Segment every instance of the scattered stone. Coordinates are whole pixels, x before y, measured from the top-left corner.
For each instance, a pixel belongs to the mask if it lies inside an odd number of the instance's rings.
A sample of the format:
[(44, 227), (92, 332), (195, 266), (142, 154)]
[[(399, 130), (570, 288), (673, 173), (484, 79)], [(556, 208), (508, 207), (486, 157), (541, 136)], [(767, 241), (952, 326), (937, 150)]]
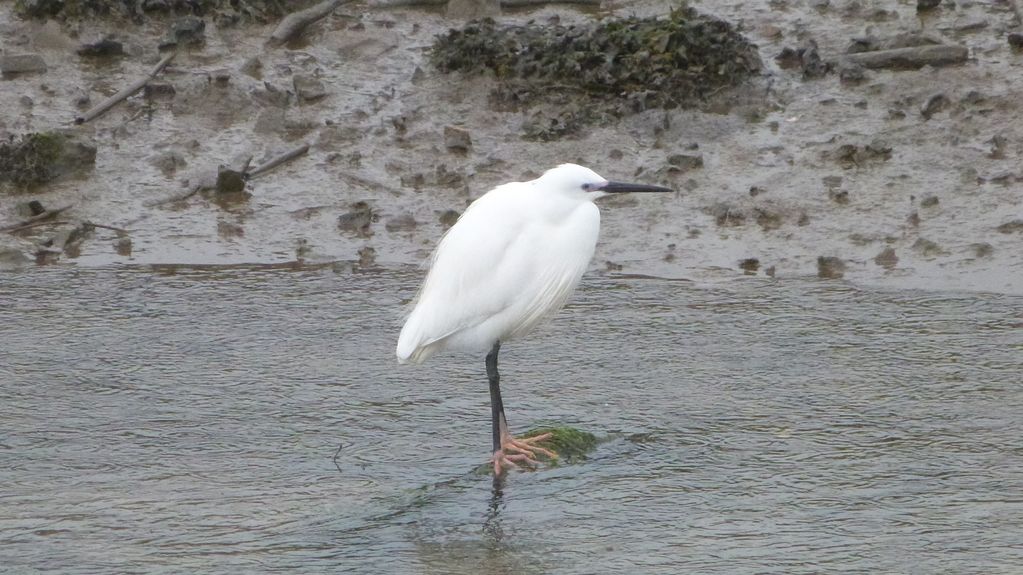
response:
[(28, 218), (44, 213), (46, 210), (39, 200), (31, 200), (26, 202), (19, 202), (15, 208), (15, 212), (19, 217)]
[(355, 234), (360, 237), (370, 237), (372, 234), (370, 227), (373, 222), (377, 221), (378, 217), (367, 203), (363, 201), (359, 201), (351, 204), (349, 212), (338, 217), (338, 226), (341, 231)]
[(1000, 225), (996, 228), (997, 231), (1004, 234), (1008, 234), (1012, 233), (1023, 232), (1023, 219), (1017, 219), (1004, 223)]
[(949, 99), (944, 93), (939, 93), (931, 96), (927, 99), (921, 107), (920, 112), (923, 117), (928, 121), (935, 114), (947, 108), (950, 103)]
[(441, 213), (439, 220), (440, 224), (446, 229), (454, 225), (460, 217), (460, 213), (457, 211), (452, 209), (448, 209)]
[(171, 29), (157, 47), (160, 51), (181, 46), (188, 46), (190, 47), (201, 46), (205, 41), (204, 33), (206, 25), (204, 19), (193, 16), (188, 16), (177, 19), (172, 25)]
[(407, 213), (392, 218), (387, 221), (385, 225), (385, 229), (390, 232), (410, 232), (415, 230), (418, 224), (412, 215)]
[(746, 219), (746, 215), (743, 210), (728, 203), (721, 202), (714, 205), (710, 208), (710, 213), (715, 219), (716, 224), (720, 227), (734, 227), (743, 225)]
[(239, 71), (253, 78), (258, 80), (262, 79), (262, 63), (258, 56), (253, 56), (249, 58), (240, 66)]
[(885, 247), (881, 252), (874, 257), (875, 264), (888, 270), (894, 269), (899, 260), (894, 249), (891, 247)]
[(975, 257), (988, 257), (992, 255), (994, 250), (993, 246), (988, 243), (985, 242), (981, 243), (975, 243), (968, 246), (973, 250)]
[(887, 161), (891, 156), (892, 149), (884, 140), (876, 139), (865, 145), (844, 144), (833, 150), (824, 154), (847, 169), (856, 166), (862, 166), (873, 160), (880, 161)]
[(842, 190), (828, 189), (828, 195), (831, 200), (841, 205), (847, 205), (849, 202), (849, 192), (846, 190)]
[(0, 73), (7, 75), (38, 73), (43, 73), (47, 71), (47, 67), (45, 62), (41, 55), (37, 54), (29, 54), (13, 55), (7, 54), (0, 57)]
[(31, 97), (26, 95), (22, 95), (19, 99), (19, 103), (26, 108), (30, 108), (34, 106), (34, 102)]
[(935, 67), (965, 62), (968, 58), (969, 52), (965, 46), (944, 44), (871, 51), (866, 51), (848, 54), (844, 57), (847, 61), (855, 63), (870, 69), (916, 69), (929, 65)]
[(217, 222), (217, 228), (218, 236), (225, 239), (229, 239), (239, 237), (244, 237), (244, 228), (240, 225), (222, 220)]
[(957, 32), (971, 32), (983, 29), (988, 26), (987, 20), (977, 17), (967, 17), (957, 20), (953, 25), (953, 29)]
[(358, 250), (358, 257), (359, 255), (358, 266), (361, 268), (370, 268), (376, 265), (376, 249), (370, 246), (364, 246)]
[(132, 255), (132, 240), (127, 237), (122, 237), (114, 240), (113, 245), (115, 251), (118, 255), (127, 257)]
[(165, 151), (154, 156), (149, 159), (149, 163), (159, 169), (166, 176), (171, 176), (180, 168), (185, 167), (187, 163), (183, 155), (175, 151)]
[(743, 270), (746, 275), (755, 275), (759, 269), (760, 263), (757, 258), (747, 258), (739, 261), (739, 268)]
[(77, 50), (77, 54), (84, 57), (106, 57), (119, 56), (124, 55), (123, 44), (120, 42), (107, 37), (93, 43), (82, 44)]
[(930, 257), (947, 254), (936, 242), (923, 238), (918, 238), (911, 247), (915, 251), (926, 257)]
[(839, 77), (841, 82), (847, 84), (858, 84), (862, 82), (866, 79), (866, 70), (863, 66), (847, 61), (842, 61), (839, 65)]
[(766, 189), (762, 187), (758, 186), (751, 186), (748, 191), (750, 197), (755, 197), (764, 193), (766, 193)]
[(228, 84), (232, 78), (232, 74), (230, 70), (226, 68), (218, 68), (209, 72), (209, 78), (215, 84), (223, 86)]
[(296, 94), (300, 101), (311, 102), (324, 98), (327, 94), (324, 83), (318, 79), (310, 75), (300, 74), (296, 74), (293, 79), (293, 84)]
[(19, 137), (12, 136), (5, 142), (0, 142), (0, 182), (9, 182), (19, 187), (28, 187), (52, 181), (67, 175), (94, 169), (97, 148), (83, 136), (69, 132), (53, 132), (29, 133)]
[(818, 278), (829, 279), (841, 279), (844, 275), (846, 268), (845, 262), (840, 258), (832, 256), (820, 256), (817, 261), (818, 273)]
[(920, 206), (925, 208), (937, 206), (939, 203), (939, 197), (932, 195), (926, 195), (921, 199)]
[(918, 12), (924, 12), (932, 10), (940, 5), (941, 0), (917, 0), (917, 4), (916, 8)]
[(463, 128), (452, 126), (445, 126), (444, 131), (444, 144), (447, 149), (452, 151), (465, 152), (471, 148), (471, 137), (469, 131)]
[(686, 154), (673, 154), (667, 158), (668, 166), (668, 173), (675, 175), (685, 173), (695, 169), (703, 168), (704, 164), (703, 158), (701, 154), (692, 155)]
[(1019, 32), (1013, 32), (1008, 34), (1007, 39), (1010, 46), (1014, 49), (1019, 50), (1023, 50), (1023, 33)]
[(993, 159), (1003, 159), (1005, 156), (1007, 141), (1005, 137), (999, 134), (994, 136), (987, 141), (991, 146), (988, 156)]
[(783, 222), (783, 218), (780, 213), (767, 210), (763, 208), (756, 208), (754, 211), (756, 215), (756, 222), (765, 231), (769, 231), (780, 228)]
[(832, 69), (832, 64), (823, 60), (819, 55), (817, 43), (809, 38), (801, 47), (794, 49), (786, 46), (775, 59), (779, 66), (783, 68), (801, 68), (804, 79), (821, 78), (828, 74)]
[(174, 98), (176, 94), (176, 90), (173, 84), (166, 82), (153, 82), (151, 81), (144, 86), (143, 91), (144, 98), (155, 100), (168, 100)]

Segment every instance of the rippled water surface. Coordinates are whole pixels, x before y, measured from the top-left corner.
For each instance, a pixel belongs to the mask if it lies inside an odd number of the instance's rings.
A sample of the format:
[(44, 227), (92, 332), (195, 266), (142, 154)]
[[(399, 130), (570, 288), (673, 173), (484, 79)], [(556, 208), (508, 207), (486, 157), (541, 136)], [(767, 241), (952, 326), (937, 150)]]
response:
[(446, 355), (418, 367), (397, 366), (392, 353), (403, 302), (414, 294), (419, 272), (361, 273), (280, 269), (132, 270), (55, 268), (0, 276), (0, 570), (15, 573), (177, 572), (532, 573), (1020, 573), (1023, 553), (1023, 298), (993, 295), (858, 290), (838, 283), (745, 281), (707, 285), (665, 280), (588, 276), (569, 308), (528, 341), (508, 343), (501, 352), (504, 397), (513, 430), (551, 423), (576, 426), (608, 439), (583, 463), (511, 475), (501, 486), (471, 472), (489, 453), (489, 407), (482, 357)]

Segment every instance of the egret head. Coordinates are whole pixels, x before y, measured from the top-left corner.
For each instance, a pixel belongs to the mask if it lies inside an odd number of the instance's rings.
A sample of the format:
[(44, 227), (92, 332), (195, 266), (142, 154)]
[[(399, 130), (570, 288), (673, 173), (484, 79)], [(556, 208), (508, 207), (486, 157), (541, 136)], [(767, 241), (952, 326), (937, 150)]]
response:
[(612, 193), (643, 192), (669, 192), (674, 190), (658, 186), (624, 183), (609, 181), (599, 175), (590, 169), (579, 165), (566, 163), (549, 170), (536, 181), (554, 192), (591, 201)]

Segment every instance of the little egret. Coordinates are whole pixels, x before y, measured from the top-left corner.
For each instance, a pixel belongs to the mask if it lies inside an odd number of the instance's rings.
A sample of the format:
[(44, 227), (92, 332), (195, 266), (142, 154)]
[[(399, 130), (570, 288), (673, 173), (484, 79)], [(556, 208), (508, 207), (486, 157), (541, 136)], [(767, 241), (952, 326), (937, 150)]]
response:
[(518, 464), (534, 466), (537, 452), (553, 458), (557, 455), (535, 444), (548, 438), (549, 434), (523, 439), (514, 438), (508, 430), (499, 387), (498, 354), (502, 342), (525, 335), (564, 305), (593, 257), (600, 224), (600, 213), (593, 200), (612, 193), (673, 191), (659, 186), (622, 183), (606, 180), (588, 168), (565, 163), (528, 182), (514, 182), (498, 186), (474, 201), (444, 236), (432, 256), (430, 269), (398, 339), (396, 354), (400, 363), (420, 363), (442, 350), (488, 351), (485, 362), (491, 397), (493, 449), (492, 461), (496, 475)]

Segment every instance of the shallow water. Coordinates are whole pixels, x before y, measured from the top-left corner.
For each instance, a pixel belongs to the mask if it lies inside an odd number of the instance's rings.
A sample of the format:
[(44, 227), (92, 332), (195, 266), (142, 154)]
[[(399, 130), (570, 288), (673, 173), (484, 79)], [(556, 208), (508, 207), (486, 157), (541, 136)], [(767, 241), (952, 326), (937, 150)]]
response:
[(1023, 561), (1023, 298), (999, 295), (861, 290), (838, 283), (748, 280), (713, 284), (590, 275), (558, 320), (527, 341), (506, 344), (502, 353), (503, 386), (511, 427), (519, 430), (543, 424), (574, 425), (607, 438), (586, 462), (509, 476), (502, 486), (470, 472), (489, 452), (489, 411), (482, 357), (443, 355), (418, 368), (396, 366), (392, 352), (403, 301), (412, 296), (420, 274), (414, 271), (355, 273), (331, 269), (80, 269), (61, 267), (0, 276), (0, 416), (0, 570), (19, 573), (275, 571), (385, 573), (1018, 573)]

